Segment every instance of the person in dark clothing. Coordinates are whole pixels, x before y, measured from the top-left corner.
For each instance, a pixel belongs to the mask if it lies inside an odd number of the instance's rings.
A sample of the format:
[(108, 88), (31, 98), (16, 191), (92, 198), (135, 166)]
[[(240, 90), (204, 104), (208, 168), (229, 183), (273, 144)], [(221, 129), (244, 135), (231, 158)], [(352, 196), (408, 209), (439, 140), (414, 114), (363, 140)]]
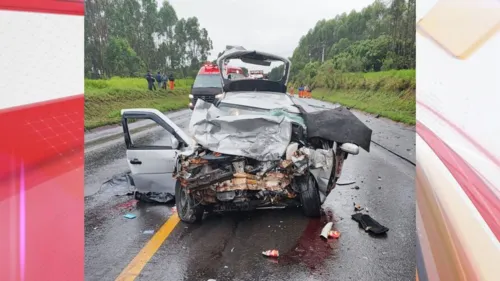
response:
[(174, 89), (174, 85), (175, 79), (173, 73), (171, 73), (168, 78), (169, 82), (170, 90), (173, 90)]
[(162, 76), (162, 89), (166, 89), (165, 90), (167, 89), (167, 84), (168, 78), (167, 80), (167, 76), (166, 74)]
[(162, 87), (162, 76), (160, 72), (158, 72), (156, 76), (156, 80), (158, 84), (158, 88), (161, 89)]
[(155, 80), (152, 74), (151, 75), (151, 71), (148, 71), (145, 77), (148, 83), (148, 89), (151, 90), (156, 90), (155, 84)]

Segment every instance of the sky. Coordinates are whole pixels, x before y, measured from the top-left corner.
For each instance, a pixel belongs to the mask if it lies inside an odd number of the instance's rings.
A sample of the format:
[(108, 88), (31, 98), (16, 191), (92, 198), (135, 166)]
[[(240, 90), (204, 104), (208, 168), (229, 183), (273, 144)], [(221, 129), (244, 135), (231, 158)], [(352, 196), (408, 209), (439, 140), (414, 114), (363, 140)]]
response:
[(374, 0), (253, 0), (249, 1), (241, 0), (168, 0), (174, 8), (179, 18), (197, 17), (201, 26), (207, 29), (209, 36), (212, 40), (214, 49), (208, 59), (213, 60), (220, 51), (224, 50), (226, 45), (240, 45), (247, 49), (254, 49), (286, 57), (291, 57), (301, 37), (307, 33), (320, 20), (333, 18), (337, 15), (354, 10), (358, 11), (374, 2)]

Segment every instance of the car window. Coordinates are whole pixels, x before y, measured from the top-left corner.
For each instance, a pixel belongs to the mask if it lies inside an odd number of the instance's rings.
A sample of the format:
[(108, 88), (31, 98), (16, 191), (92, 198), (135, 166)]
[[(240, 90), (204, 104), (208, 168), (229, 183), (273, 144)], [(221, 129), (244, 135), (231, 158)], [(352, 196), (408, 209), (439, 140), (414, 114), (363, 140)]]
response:
[(161, 126), (152, 120), (148, 118), (134, 119), (131, 118), (126, 120), (129, 125), (134, 122), (149, 122), (151, 123), (150, 127), (146, 130), (142, 132), (135, 134), (130, 135), (133, 147), (137, 149), (144, 148), (172, 148), (173, 141), (174, 137)]
[(196, 76), (195, 82), (194, 80), (193, 88), (206, 88), (210, 87), (217, 88), (222, 88), (222, 83), (221, 78), (219, 74), (211, 74), (209, 75), (203, 74)]

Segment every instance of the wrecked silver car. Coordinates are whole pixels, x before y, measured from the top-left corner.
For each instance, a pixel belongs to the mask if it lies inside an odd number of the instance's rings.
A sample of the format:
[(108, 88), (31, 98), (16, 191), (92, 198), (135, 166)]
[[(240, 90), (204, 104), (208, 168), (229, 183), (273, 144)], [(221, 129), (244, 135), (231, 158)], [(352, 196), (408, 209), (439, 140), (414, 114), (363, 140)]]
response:
[[(224, 93), (222, 98), (216, 105), (199, 100), (194, 108), (187, 134), (163, 114), (155, 109), (122, 109), (122, 120), (129, 164), (134, 185), (140, 190), (160, 192), (174, 191), (178, 215), (182, 221), (192, 223), (201, 220), (205, 211), (222, 211), (282, 208), (292, 205), (301, 205), (306, 216), (316, 217), (320, 215), (321, 205), (334, 187), (341, 174), (343, 163), (349, 154), (357, 155), (360, 147), (369, 152), (372, 131), (344, 107), (318, 111), (287, 94), (286, 85), (291, 64), (288, 59), (265, 53), (238, 48), (227, 52), (218, 59), (221, 70), (225, 61), (235, 59), (254, 64), (269, 66), (274, 61), (282, 61), (284, 74), (280, 81), (247, 79), (230, 80), (222, 75)], [(171, 145), (162, 147), (135, 147), (131, 140), (128, 127), (128, 119), (150, 119), (167, 131), (171, 137)]]

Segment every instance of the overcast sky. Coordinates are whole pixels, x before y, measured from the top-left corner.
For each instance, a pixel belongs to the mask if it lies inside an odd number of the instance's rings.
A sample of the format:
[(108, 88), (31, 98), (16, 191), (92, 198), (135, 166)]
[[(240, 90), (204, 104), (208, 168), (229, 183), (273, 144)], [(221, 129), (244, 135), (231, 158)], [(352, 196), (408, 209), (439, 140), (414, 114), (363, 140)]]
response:
[(207, 29), (214, 48), (211, 53), (210, 60), (215, 59), (218, 53), (224, 49), (226, 45), (240, 45), (248, 49), (255, 49), (287, 57), (291, 56), (301, 37), (307, 33), (320, 19), (329, 19), (345, 12), (349, 13), (353, 9), (358, 11), (374, 2), (374, 0), (249, 0), (169, 0), (177, 14), (178, 18), (197, 17), (201, 26)]

